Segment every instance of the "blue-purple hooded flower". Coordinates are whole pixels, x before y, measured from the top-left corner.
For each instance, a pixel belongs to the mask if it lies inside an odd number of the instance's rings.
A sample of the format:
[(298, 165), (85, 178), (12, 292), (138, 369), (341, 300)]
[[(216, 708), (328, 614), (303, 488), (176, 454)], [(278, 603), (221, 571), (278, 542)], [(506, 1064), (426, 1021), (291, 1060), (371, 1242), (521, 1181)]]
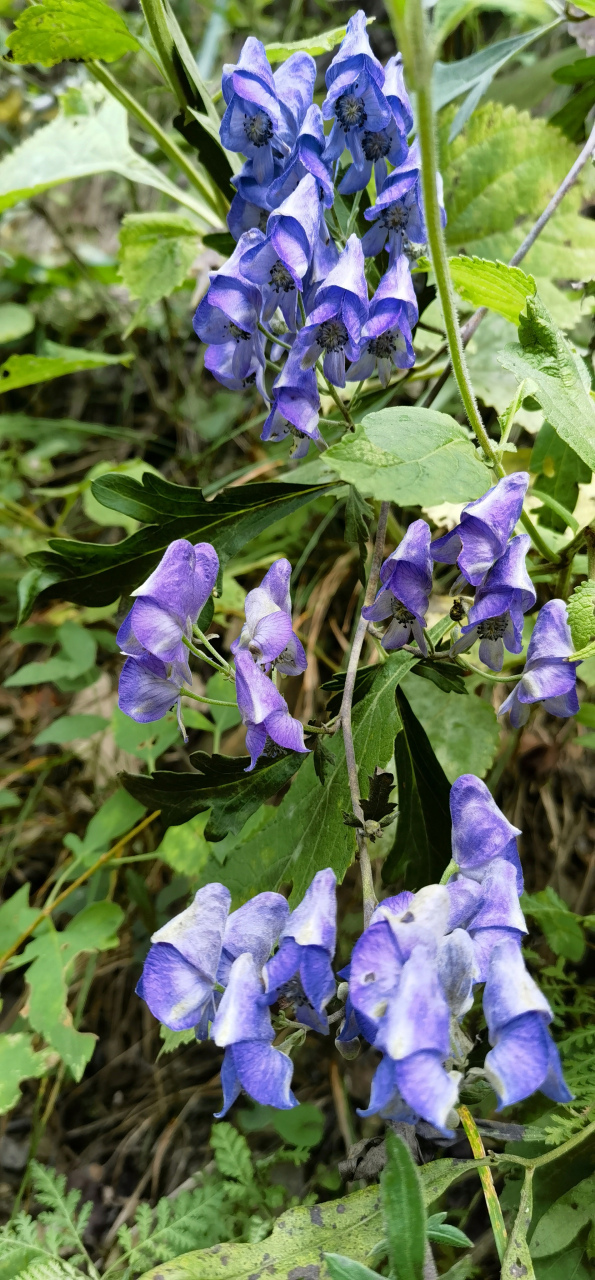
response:
[(294, 458), (300, 458), (308, 452), (309, 443), (320, 438), (318, 427), (320, 400), (314, 368), (303, 369), (298, 355), (294, 350), (290, 355), (273, 385), (273, 406), (263, 426), (261, 438), (266, 441), (280, 441), (289, 435), (293, 436), (295, 443), (291, 452)]
[(476, 640), (480, 640), (479, 659), (494, 671), (501, 671), (503, 663), (504, 647), (511, 653), (521, 653), (522, 647), (523, 614), (535, 604), (536, 593), (526, 567), (526, 556), (530, 543), (529, 535), (518, 535), (508, 544), (504, 553), (496, 562), (477, 589), (474, 602), (469, 612), (469, 624), (463, 627), (461, 636), (452, 647), (452, 653), (457, 654), (469, 649)]
[(472, 941), (477, 969), (477, 981), (485, 983), (493, 947), (504, 939), (512, 939), (519, 948), (527, 931), (525, 920), (520, 906), (516, 870), (514, 864), (498, 856), (489, 863), (481, 884), (481, 895), (467, 925), (468, 935)]
[(502, 858), (511, 863), (516, 869), (518, 894), (523, 892), (523, 877), (517, 845), (517, 837), (522, 831), (512, 825), (500, 810), (484, 782), (473, 774), (463, 774), (452, 784), (450, 795), (450, 809), (452, 821), (452, 855), (464, 876), (481, 883), (493, 859)]
[(186, 741), (186, 735), (181, 715), (180, 698), (186, 688), (191, 688), (192, 678), (188, 664), (181, 662), (166, 663), (149, 653), (127, 658), (120, 674), (118, 703), (120, 710), (138, 723), (149, 723), (160, 719), (176, 704), (179, 728)]
[(277, 670), (286, 675), (298, 675), (306, 669), (307, 659), (302, 645), (292, 628), (290, 591), (291, 565), (287, 559), (281, 558), (271, 565), (260, 585), (247, 594), (245, 602), (246, 621), (237, 640), (232, 643), (231, 650), (235, 655), (239, 649), (248, 649), (254, 660), (268, 670), (273, 663)]
[(300, 129), (292, 155), (283, 169), (273, 180), (268, 189), (268, 208), (275, 209), (294, 191), (303, 177), (310, 173), (315, 177), (319, 189), (318, 193), (325, 207), (331, 207), (334, 200), (334, 188), (330, 166), (323, 158), (326, 142), (324, 134), (322, 113), (319, 106), (313, 103), (309, 106)]
[(576, 673), (578, 664), (567, 660), (574, 648), (567, 618), (566, 606), (562, 600), (555, 599), (545, 604), (539, 612), (528, 648), (526, 663), (521, 679), (499, 709), (499, 716), (509, 712), (512, 726), (519, 729), (528, 720), (530, 704), (541, 701), (546, 711), (555, 716), (565, 718), (578, 712), (579, 706), (576, 688)]
[(312, 261), (315, 244), (319, 234), (319, 203), (317, 182), (312, 174), (306, 174), (295, 189), (269, 216), (266, 237), (251, 247), (241, 258), (241, 270), (244, 276), (260, 287), (263, 297), (262, 320), (268, 322), (279, 306), (289, 330), (295, 331), (296, 319), (297, 291), (302, 289), (302, 282)]
[(191, 638), (192, 629), (215, 584), (219, 568), (218, 556), (210, 543), (192, 544), (184, 539), (178, 539), (170, 544), (157, 567), (145, 582), (131, 593), (136, 601), (121, 625), (116, 638), (122, 652), (135, 658), (147, 652), (167, 663), (177, 662), (187, 664), (187, 650), (182, 638)]
[(234, 344), (235, 348), (231, 362), (232, 375), (236, 378), (246, 378), (252, 370), (255, 358), (264, 368), (265, 362), (263, 337), (258, 328), (262, 299), (259, 287), (244, 277), (241, 270), (241, 257), (253, 246), (261, 243), (264, 237), (260, 230), (254, 228), (241, 235), (230, 259), (216, 272), (212, 274), (210, 284), (194, 315), (193, 326), (198, 337), (206, 343), (215, 345)]
[(458, 525), (451, 531), (431, 544), (431, 554), (434, 560), (442, 563), (457, 564), (464, 578), (474, 586), (479, 586), (486, 574), (504, 553), (509, 539), (520, 517), (524, 498), (529, 482), (529, 475), (525, 472), (517, 472), (503, 478), (484, 495), (464, 508)]
[(573, 1099), (563, 1077), (558, 1050), (549, 1033), (548, 1026), (553, 1017), (549, 1004), (527, 971), (517, 942), (510, 938), (499, 941), (492, 951), (483, 998), (483, 1004), (492, 1048), (485, 1060), (486, 1074), (498, 1097), (499, 1109), (521, 1101), (539, 1089), (556, 1103), (567, 1103)]
[(251, 771), (265, 748), (268, 738), (277, 745), (285, 749), (305, 753), (307, 749), (304, 744), (302, 724), (290, 714), (285, 700), (273, 683), (256, 663), (248, 649), (239, 648), (235, 654), (237, 703), (243, 723), (246, 727), (246, 747), (252, 761), (247, 771)]
[(375, 203), (364, 211), (364, 218), (374, 224), (362, 239), (362, 249), (366, 257), (375, 257), (386, 247), (389, 254), (389, 265), (393, 264), (401, 254), (406, 243), (420, 244), (425, 243), (427, 236), (421, 201), (420, 178), (420, 162), (417, 148), (414, 144), (399, 167), (393, 170), (378, 193)]
[(251, 953), (240, 954), (231, 966), (226, 989), (223, 995), (212, 1026), (212, 1037), (216, 1044), (226, 1049), (220, 1075), (225, 1102), (215, 1118), (224, 1116), (242, 1089), (256, 1102), (282, 1109), (290, 1109), (298, 1104), (291, 1090), (293, 1065), (289, 1057), (271, 1046), (274, 1034), (266, 1000), (260, 968)]
[(215, 984), (226, 985), (232, 964), (239, 954), (249, 951), (255, 963), (262, 967), (279, 936), (288, 914), (287, 902), (281, 894), (266, 892), (258, 895), (229, 916), (231, 896), (226, 887), (214, 882), (199, 890), (190, 906), (171, 920), (153, 935), (137, 991), (157, 1018), (173, 1031), (196, 1027), (198, 1039), (205, 1039), (216, 1008)]
[(412, 343), (412, 329), (418, 318), (418, 307), (407, 256), (401, 253), (382, 278), (370, 303), (368, 319), (362, 328), (362, 341), (357, 360), (350, 367), (346, 375), (347, 381), (361, 381), (372, 377), (376, 371), (380, 382), (386, 388), (395, 369), (412, 367), (415, 362), (415, 354)]
[(302, 368), (311, 368), (322, 355), (323, 372), (330, 382), (342, 388), (345, 384), (345, 357), (356, 360), (361, 338), (361, 331), (368, 315), (368, 297), (361, 243), (355, 234), (349, 238), (339, 259), (317, 291), (314, 309), (308, 317), (308, 321), (297, 337), (294, 348), (295, 356), (301, 359)]
[(273, 142), (281, 124), (281, 115), (273, 76), (262, 42), (251, 36), (244, 42), (237, 65), (226, 64), (223, 69), (222, 92), (227, 105), (220, 127), (221, 141), (226, 149), (243, 154), (253, 160), (255, 173), (259, 182), (271, 181), (274, 175)]
[(378, 622), (390, 617), (391, 621), (382, 641), (383, 647), (388, 650), (400, 649), (409, 641), (412, 634), (424, 657), (427, 652), (424, 630), (432, 583), (432, 563), (430, 555), (430, 528), (424, 520), (416, 520), (409, 526), (404, 537), (390, 557), (381, 565), (380, 576), (382, 585), (373, 604), (362, 609), (362, 616), (370, 621)]
[(367, 35), (365, 13), (360, 10), (350, 19), (345, 36), (326, 73), (327, 95), (322, 107), (323, 118), (335, 120), (324, 153), (328, 161), (338, 160), (347, 146), (359, 170), (365, 165), (366, 159), (361, 142), (366, 133), (378, 133), (391, 123), (392, 117), (391, 109), (382, 91), (385, 75), (384, 70), (372, 52)]
[(281, 933), (279, 949), (265, 966), (264, 975), (268, 1001), (272, 1003), (281, 997), (294, 1007), (296, 1019), (312, 1029), (327, 1033), (329, 1023), (324, 1009), (335, 992), (335, 981), (331, 963), (334, 956), (336, 943), (336, 877), (331, 868), (316, 873), (302, 901), (289, 917)]

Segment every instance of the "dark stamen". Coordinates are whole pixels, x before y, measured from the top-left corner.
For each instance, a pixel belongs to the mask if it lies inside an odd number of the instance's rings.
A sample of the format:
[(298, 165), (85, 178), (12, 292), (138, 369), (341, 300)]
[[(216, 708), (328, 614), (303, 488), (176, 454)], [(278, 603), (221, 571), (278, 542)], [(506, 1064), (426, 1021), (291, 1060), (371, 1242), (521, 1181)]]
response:
[(390, 149), (390, 139), (385, 130), (377, 132), (365, 131), (362, 141), (362, 147), (366, 160), (374, 162), (383, 158), (387, 155)]
[(252, 116), (244, 115), (244, 130), (247, 138), (255, 147), (260, 147), (268, 144), (273, 136), (273, 125), (269, 116), (264, 111), (259, 111)]
[(362, 99), (355, 96), (355, 94), (347, 92), (340, 96), (336, 103), (336, 115), (339, 122), (346, 131), (352, 128), (361, 128), (365, 123), (367, 116)]
[(323, 322), (318, 328), (316, 335), (316, 341), (321, 348), (327, 352), (339, 351), (343, 350), (348, 340), (348, 334), (345, 324), (340, 320), (336, 319)]
[(278, 258), (271, 268), (269, 277), (272, 288), (277, 292), (287, 292), (295, 289), (295, 283), (291, 274), (285, 265)]
[(507, 628), (508, 620), (507, 613), (498, 617), (487, 619), (477, 624), (477, 636), (481, 639), (486, 639), (490, 641), (494, 641), (502, 638)]

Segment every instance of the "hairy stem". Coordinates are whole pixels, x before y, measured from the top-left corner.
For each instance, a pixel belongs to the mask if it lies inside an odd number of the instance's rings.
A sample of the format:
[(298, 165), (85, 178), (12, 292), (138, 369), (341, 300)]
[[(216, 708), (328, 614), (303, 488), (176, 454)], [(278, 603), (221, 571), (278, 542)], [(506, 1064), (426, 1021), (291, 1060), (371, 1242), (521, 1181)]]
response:
[[(363, 824), (364, 817), (360, 802), (358, 773), (354, 747), (351, 718), (353, 695), (358, 664), (368, 624), (365, 618), (360, 614), (349, 658), (342, 701), (337, 723), (342, 728), (351, 799), (354, 816)], [(376, 904), (371, 865), (366, 838), (363, 831), (357, 830), (356, 837), (360, 866), (362, 885), (364, 928), (368, 926)], [(372, 603), (376, 590), (383, 553), (390, 503), (382, 502), (380, 510), (372, 561), (365, 596), (364, 607)]]
[[(504, 1258), (507, 1245), (507, 1233), (500, 1204), (495, 1187), (492, 1172), (489, 1167), (479, 1167), (478, 1171), (500, 1261)], [(474, 1158), (479, 1159), (486, 1155), (482, 1140), (471, 1113), (466, 1106), (461, 1106), (457, 1109), (464, 1130), (470, 1145)]]

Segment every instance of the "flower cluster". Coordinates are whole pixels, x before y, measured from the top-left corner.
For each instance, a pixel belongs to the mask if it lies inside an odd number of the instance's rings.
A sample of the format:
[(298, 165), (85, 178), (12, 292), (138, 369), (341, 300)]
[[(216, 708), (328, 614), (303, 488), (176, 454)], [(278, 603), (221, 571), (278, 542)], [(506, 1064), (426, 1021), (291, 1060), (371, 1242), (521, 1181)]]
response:
[[(500, 1108), (520, 1101), (539, 1089), (559, 1104), (570, 1100), (556, 1048), (547, 1028), (554, 1015), (525, 967), (520, 947), (527, 927), (518, 901), (523, 883), (516, 838), (519, 833), (500, 812), (483, 781), (465, 774), (452, 787), (453, 856), (458, 870), (446, 883), (385, 899), (375, 910), (370, 925), (355, 944), (349, 966), (338, 975), (348, 979), (348, 993), (337, 1046), (353, 1057), (360, 1036), (383, 1055), (373, 1078), (369, 1108), (359, 1112), (414, 1124), (421, 1120), (448, 1135), (469, 1046), (459, 1024), (472, 1005), (474, 986), (483, 984), (483, 1005), (491, 1047), (483, 1071), (495, 1091)], [(156, 1017), (175, 1031), (195, 1027), (198, 1040), (209, 1038), (225, 1050), (221, 1071), (224, 1115), (242, 1089), (258, 1102), (285, 1109), (297, 1104), (291, 1089), (292, 1065), (289, 1055), (271, 1044), (275, 1037), (271, 1007), (281, 1036), (288, 1028), (287, 1010), (293, 1011), (293, 1025), (324, 1034), (329, 1033), (328, 1005), (337, 990), (332, 968), (336, 942), (335, 875), (329, 868), (316, 874), (300, 905), (291, 913), (282, 894), (262, 892), (229, 915), (230, 892), (218, 883), (198, 890), (193, 904), (154, 935), (137, 990)]]
[(307, 666), (304, 648), (292, 628), (290, 590), (291, 564), (283, 557), (272, 564), (259, 587), (248, 593), (245, 604), (246, 620), (238, 639), (232, 644), (235, 672), (223, 658), (217, 664), (195, 645), (208, 643), (197, 622), (216, 582), (219, 566), (217, 554), (210, 543), (193, 544), (181, 538), (170, 545), (155, 571), (133, 594), (137, 599), (118, 630), (117, 641), (126, 658), (120, 677), (119, 707), (134, 720), (143, 723), (159, 720), (175, 703), (180, 729), (185, 734), (181, 711), (181, 697), (195, 697), (188, 660), (190, 652), (220, 667), (235, 687), (238, 708), (246, 730), (246, 744), (250, 759), (249, 772), (263, 752), (277, 748), (305, 752), (302, 723), (290, 715), (286, 702), (274, 682), (277, 671), (282, 675), (299, 675)]
[[(293, 457), (304, 456), (311, 440), (319, 440), (320, 389), (362, 381), (376, 374), (385, 387), (395, 370), (413, 366), (412, 330), (419, 317), (409, 260), (426, 240), (417, 146), (407, 146), (413, 118), (398, 54), (383, 67), (371, 51), (363, 10), (350, 18), (344, 40), (326, 72), (327, 93), (321, 108), (312, 101), (317, 69), (311, 55), (293, 53), (273, 74), (262, 44), (252, 36), (246, 40), (237, 65), (224, 67), (222, 87), (226, 108), (220, 127), (223, 146), (246, 157), (242, 170), (233, 180), (236, 190), (227, 221), (237, 245), (231, 257), (211, 278), (210, 285), (194, 316), (195, 332), (208, 346), (204, 364), (222, 384), (236, 390), (254, 382), (270, 410), (261, 432), (264, 441), (294, 437)], [(353, 199), (348, 225), (343, 230), (334, 207), (336, 192)], [(369, 273), (377, 284), (370, 297), (365, 263), (387, 249), (389, 256)], [(372, 224), (361, 240), (354, 229), (361, 203), (363, 218)], [(268, 389), (265, 376), (267, 365), (277, 374)], [(352, 162), (342, 171), (341, 158), (347, 150)], [(371, 204), (367, 189), (373, 178), (375, 199)]]

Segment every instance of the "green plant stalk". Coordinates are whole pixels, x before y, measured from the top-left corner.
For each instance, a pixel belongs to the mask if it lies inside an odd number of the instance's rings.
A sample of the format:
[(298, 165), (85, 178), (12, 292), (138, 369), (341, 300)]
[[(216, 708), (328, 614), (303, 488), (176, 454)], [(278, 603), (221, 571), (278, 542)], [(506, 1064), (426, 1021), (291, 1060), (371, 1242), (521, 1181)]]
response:
[(200, 194), (207, 207), (202, 215), (207, 223), (218, 229), (225, 218), (228, 206), (223, 195), (206, 181), (174, 140), (170, 138), (154, 118), (150, 115), (136, 98), (123, 88), (102, 63), (92, 60), (87, 65), (91, 73), (108, 91), (153, 137), (162, 151), (186, 176), (191, 186)]
[(161, 0), (141, 0), (141, 7), (163, 70), (170, 88), (176, 98), (181, 109), (185, 111), (188, 105), (187, 99), (183, 83), (178, 74), (174, 59), (175, 47), (173, 37), (169, 29)]
[(203, 704), (214, 705), (237, 708), (237, 703), (224, 700), (215, 699), (200, 695), (189, 690), (183, 689), (180, 696), (195, 700)]
[(227, 674), (234, 676), (230, 665), (218, 652), (211, 644), (200, 628), (196, 623), (193, 627), (193, 633), (203, 645), (216, 659), (220, 668)]
[[(504, 1260), (507, 1244), (507, 1233), (499, 1200), (496, 1192), (491, 1169), (487, 1167), (480, 1167), (478, 1171), (500, 1261)], [(480, 1159), (486, 1155), (482, 1140), (472, 1115), (467, 1106), (460, 1106), (457, 1110), (474, 1158)]]

